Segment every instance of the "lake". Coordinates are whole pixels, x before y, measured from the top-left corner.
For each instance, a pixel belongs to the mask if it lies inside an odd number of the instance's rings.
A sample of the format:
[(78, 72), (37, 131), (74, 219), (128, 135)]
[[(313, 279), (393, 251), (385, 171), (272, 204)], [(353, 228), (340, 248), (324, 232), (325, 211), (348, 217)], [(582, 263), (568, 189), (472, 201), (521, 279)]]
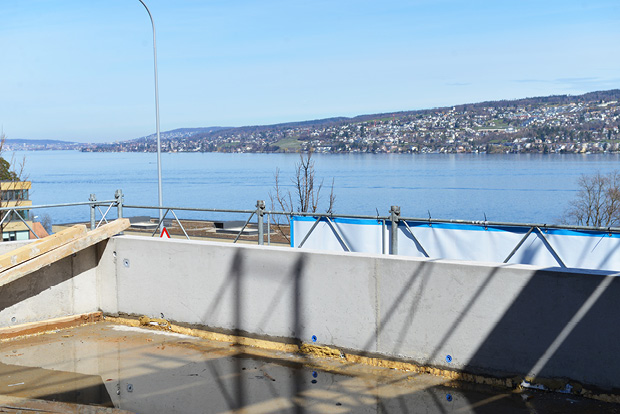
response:
[[(577, 180), (581, 174), (605, 173), (619, 168), (620, 154), (596, 154), (588, 155), (566, 154), (506, 154), (502, 155), (468, 154), (314, 154), (316, 177), (325, 180), (323, 200), (327, 199), (332, 177), (336, 196), (335, 213), (343, 214), (387, 215), (391, 205), (400, 205), (402, 216), (427, 218), (430, 212), (432, 218), (478, 220), (502, 221), (555, 224), (577, 191)], [(273, 189), (275, 168), (281, 168), (281, 183), (292, 191), (291, 180), (299, 154), (164, 153), (162, 159), (164, 206), (175, 206), (232, 209), (253, 209), (258, 199), (266, 200), (269, 209), (269, 192)], [(15, 160), (25, 159), (25, 171), (33, 185), (31, 196), (34, 205), (86, 201), (92, 192), (99, 200), (112, 199), (116, 189), (123, 189), (126, 204), (157, 205), (157, 186), (156, 153), (83, 153), (75, 151), (30, 151), (14, 153)], [(89, 220), (88, 206), (71, 208), (39, 210), (34, 215), (49, 214), (55, 223)], [(243, 219), (235, 215), (185, 213), (184, 217)], [(156, 211), (129, 211), (125, 215), (157, 215)]]

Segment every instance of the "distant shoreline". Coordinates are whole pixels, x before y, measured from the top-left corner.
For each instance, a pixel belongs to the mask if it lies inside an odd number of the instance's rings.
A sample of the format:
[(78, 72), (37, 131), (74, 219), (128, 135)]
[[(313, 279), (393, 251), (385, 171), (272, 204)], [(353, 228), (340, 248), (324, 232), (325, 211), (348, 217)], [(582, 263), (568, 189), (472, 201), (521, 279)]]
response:
[[(270, 125), (234, 127), (180, 128), (160, 133), (160, 148), (162, 152), (283, 153), (313, 151), (317, 153), (581, 153), (620, 153), (620, 88), (574, 96), (563, 95), (458, 105), (450, 107), (359, 116), (352, 118), (343, 117)], [(79, 143), (54, 140), (7, 140), (5, 145), (13, 150), (78, 150), (84, 152), (157, 152), (158, 145), (154, 134), (136, 139), (103, 143)]]
[[(415, 156), (422, 155), (487, 155), (491, 156), (502, 155), (547, 155), (551, 156), (556, 155), (615, 155), (620, 154), (620, 150), (616, 151), (604, 151), (594, 152), (590, 151), (580, 152), (513, 152), (509, 151), (503, 152), (499, 151), (493, 152), (440, 152), (436, 151), (418, 152), (319, 152), (315, 152), (316, 155), (346, 155), (353, 154), (358, 155), (362, 154), (375, 155), (411, 155)], [(86, 151), (78, 149), (46, 148), (13, 148), (9, 146), (4, 148), (4, 152), (32, 152), (55, 151), (70, 151), (86, 153), (112, 153), (116, 154), (123, 153), (139, 153), (156, 154), (156, 151)], [(197, 153), (204, 154), (267, 154), (274, 155), (306, 153), (308, 151), (288, 152), (233, 152), (211, 151), (162, 151), (162, 154), (193, 154)]]

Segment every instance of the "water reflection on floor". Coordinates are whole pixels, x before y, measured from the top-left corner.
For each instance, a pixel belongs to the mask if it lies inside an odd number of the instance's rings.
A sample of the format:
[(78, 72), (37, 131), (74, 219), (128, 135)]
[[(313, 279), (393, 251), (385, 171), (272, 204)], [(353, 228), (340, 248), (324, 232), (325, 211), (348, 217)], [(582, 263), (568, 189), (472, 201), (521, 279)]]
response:
[(259, 413), (593, 413), (620, 413), (620, 407), (571, 396), (538, 392), (517, 393), (467, 384), (448, 383), (442, 378), (393, 370), (346, 364), (336, 361), (247, 348), (180, 335), (104, 323), (92, 325), (0, 343), (0, 394), (4, 395), (119, 408), (137, 413), (227, 413), (236, 412)]

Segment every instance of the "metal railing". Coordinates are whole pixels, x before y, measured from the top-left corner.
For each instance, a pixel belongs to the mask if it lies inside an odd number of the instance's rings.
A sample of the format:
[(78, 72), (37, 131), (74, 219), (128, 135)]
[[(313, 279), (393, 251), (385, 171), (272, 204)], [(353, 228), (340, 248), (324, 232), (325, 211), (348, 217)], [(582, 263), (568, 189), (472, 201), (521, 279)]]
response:
[(443, 219), (402, 217), (399, 206), (391, 206), (387, 216), (354, 215), (300, 212), (266, 211), (265, 200), (258, 200), (254, 209), (243, 210), (232, 209), (199, 208), (166, 206), (130, 205), (124, 204), (124, 195), (121, 190), (117, 190), (113, 200), (97, 200), (95, 194), (91, 194), (87, 202), (66, 203), (31, 206), (17, 206), (0, 208), (0, 227), (17, 217), (38, 239), (38, 235), (17, 211), (78, 206), (90, 206), (90, 228), (95, 229), (107, 222), (111, 211), (116, 210), (117, 217), (123, 217), (123, 209), (161, 210), (165, 212), (157, 222), (157, 226), (151, 236), (155, 236), (160, 228), (162, 229), (166, 218), (170, 214), (178, 225), (184, 237), (189, 240), (190, 236), (178, 214), (184, 212), (219, 213), (249, 215), (235, 236), (233, 242), (237, 244), (255, 216), (257, 229), (257, 245), (265, 245), (265, 223), (267, 228), (267, 245), (271, 245), (271, 225), (278, 223), (274, 217), (285, 216), (290, 224), (291, 217), (311, 217), (315, 219), (310, 229), (293, 248), (302, 248), (321, 222), (326, 224), (345, 251), (353, 251), (339, 229), (335, 219), (368, 219), (381, 224), (385, 235), (388, 222), (391, 230), (389, 241), (382, 239), (382, 252), (398, 256), (398, 230), (408, 233), (423, 256), (427, 258), (431, 255), (416, 236), (409, 223), (425, 224), (429, 226), (436, 224), (453, 224), (490, 227), (499, 227), (528, 228), (528, 230), (503, 261), (506, 264), (519, 250), (531, 234), (536, 234), (561, 267), (566, 267), (565, 263), (544, 234), (551, 229), (597, 232), (609, 235), (620, 232), (619, 227), (595, 227), (503, 222)]
[[(28, 223), (29, 220), (24, 219), (20, 213), (22, 211), (28, 211), (40, 209), (61, 208), (80, 206), (90, 206), (91, 210), (98, 208), (102, 205), (109, 203), (111, 207), (114, 206), (117, 200), (110, 200), (106, 201), (101, 201), (97, 202), (95, 201), (81, 202), (65, 203), (36, 205), (20, 205), (9, 207), (0, 207), (0, 214), (2, 218), (0, 220), (0, 228), (4, 229), (7, 224), (14, 220), (16, 216), (28, 229), (34, 236), (35, 238), (39, 239), (39, 236)], [(91, 229), (93, 229), (97, 226), (91, 225)], [(102, 211), (102, 216), (105, 217), (105, 215)], [(94, 217), (92, 213), (90, 217)]]
[[(174, 207), (163, 207), (166, 212), (165, 217), (169, 212), (173, 214), (175, 219), (186, 238), (190, 238), (174, 211), (194, 211), (207, 212), (249, 214), (249, 216), (235, 237), (233, 243), (238, 241), (254, 216), (257, 216), (258, 237), (257, 242), (260, 246), (264, 244), (264, 224), (266, 216), (268, 228), (267, 232), (268, 238), (267, 245), (271, 244), (270, 238), (271, 232), (269, 227), (273, 217), (278, 215), (287, 217), (290, 221), (293, 216), (312, 217), (315, 221), (299, 243), (291, 247), (302, 248), (321, 222), (325, 222), (345, 251), (349, 252), (353, 251), (342, 234), (334, 220), (339, 218), (376, 220), (385, 229), (389, 222), (390, 229), (389, 247), (384, 244), (388, 242), (384, 238), (382, 251), (394, 255), (399, 255), (398, 236), (400, 230), (409, 234), (424, 257), (431, 257), (427, 250), (416, 236), (409, 223), (422, 223), (431, 226), (435, 224), (453, 224), (490, 227), (512, 227), (516, 229), (528, 228), (528, 230), (502, 262), (507, 263), (518, 251), (532, 233), (536, 234), (561, 268), (567, 267), (557, 251), (544, 234), (551, 229), (598, 232), (605, 234), (620, 233), (620, 228), (614, 227), (593, 227), (504, 222), (488, 221), (478, 221), (406, 217), (400, 216), (400, 206), (390, 206), (389, 215), (381, 216), (309, 213), (301, 212), (267, 211), (263, 200), (258, 200), (254, 210), (209, 209)], [(158, 209), (156, 206), (127, 205), (126, 208)], [(162, 224), (161, 220), (158, 225)]]

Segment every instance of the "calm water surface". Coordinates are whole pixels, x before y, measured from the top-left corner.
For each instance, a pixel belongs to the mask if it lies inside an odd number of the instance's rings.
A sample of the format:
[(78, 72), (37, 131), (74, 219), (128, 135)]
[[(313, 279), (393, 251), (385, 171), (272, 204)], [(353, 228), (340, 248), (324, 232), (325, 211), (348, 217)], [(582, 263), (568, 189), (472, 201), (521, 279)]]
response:
[[(445, 155), (441, 154), (412, 155), (398, 154), (315, 154), (317, 177), (324, 178), (327, 188), (335, 179), (336, 213), (386, 215), (391, 205), (399, 205), (405, 216), (443, 218), (481, 220), (486, 216), (488, 220), (519, 222), (554, 223), (577, 191), (577, 180), (581, 174), (611, 171), (618, 168), (620, 160), (619, 154), (581, 155), (545, 155), (511, 154), (502, 155), (462, 154)], [(253, 154), (178, 153), (162, 155), (164, 205), (212, 208), (253, 209), (257, 199), (265, 199), (269, 207), (269, 193), (273, 186), (275, 169), (280, 167), (282, 180), (291, 190), (289, 178), (293, 176), (298, 154)], [(94, 192), (98, 199), (111, 199), (117, 188), (123, 189), (127, 204), (157, 205), (156, 155), (149, 153), (84, 153), (72, 151), (15, 152), (16, 159), (26, 158), (26, 171), (33, 183), (32, 199), (34, 205), (86, 200)], [(51, 216), (55, 222), (67, 222), (88, 219), (88, 207), (66, 209), (51, 209), (39, 212)], [(158, 215), (155, 211), (129, 211), (127, 215)], [(209, 214), (205, 218), (241, 218), (232, 216)], [(329, 194), (326, 187), (323, 199)]]

